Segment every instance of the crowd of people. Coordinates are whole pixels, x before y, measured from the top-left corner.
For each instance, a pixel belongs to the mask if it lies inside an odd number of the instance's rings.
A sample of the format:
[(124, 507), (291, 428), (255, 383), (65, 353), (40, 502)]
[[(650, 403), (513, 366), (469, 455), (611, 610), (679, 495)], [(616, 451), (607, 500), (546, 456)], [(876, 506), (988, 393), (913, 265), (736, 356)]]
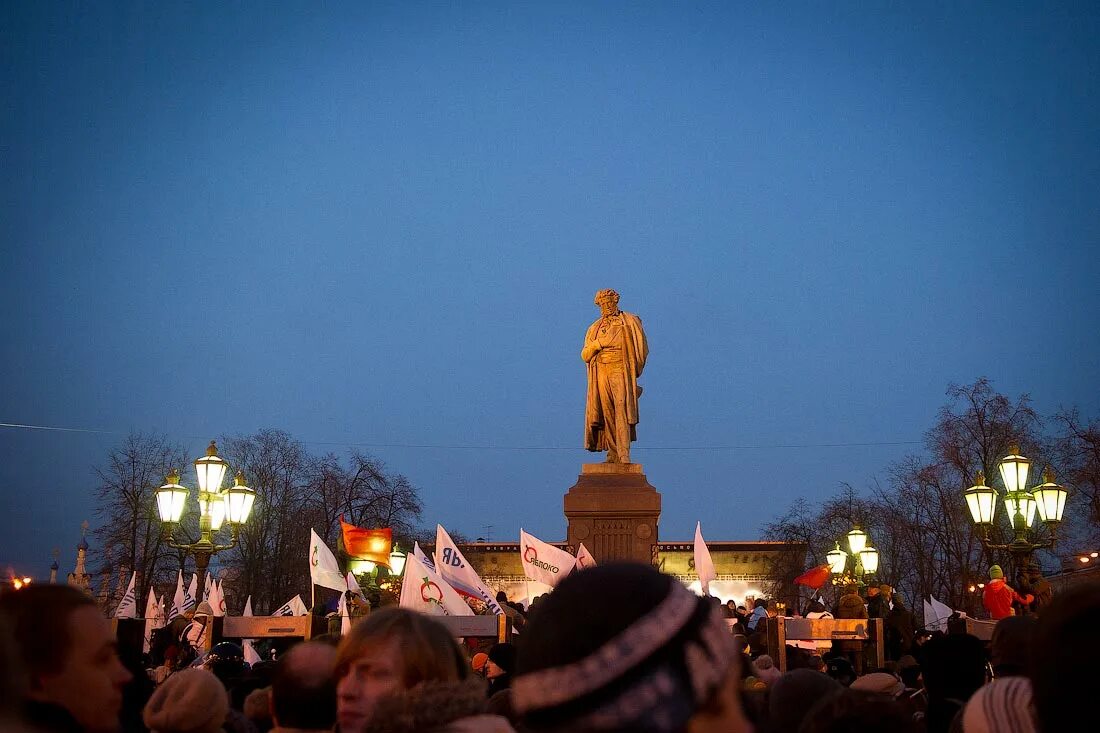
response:
[[(912, 643), (881, 667), (854, 664), (847, 650), (814, 643), (791, 650), (789, 669), (783, 670), (758, 636), (771, 620), (766, 603), (756, 599), (752, 610), (694, 595), (675, 579), (644, 565), (610, 564), (574, 573), (527, 611), (505, 603), (518, 634), (514, 643), (496, 643), (479, 652), (459, 642), (435, 618), (395, 606), (375, 610), (353, 626), (349, 633), (297, 643), (272, 660), (245, 665), (236, 644), (220, 641), (205, 658), (157, 679), (147, 673), (142, 660), (119, 648), (110, 625), (89, 596), (68, 586), (35, 586), (0, 597), (0, 730), (21, 733), (148, 731), (159, 733), (301, 733), (311, 731), (365, 733), (621, 731), (711, 733), (824, 733), (886, 729), (894, 733), (1067, 732), (1091, 718), (1091, 693), (1100, 677), (1100, 585), (1084, 586), (1058, 594), (1038, 616), (1009, 616), (998, 622), (989, 645), (959, 630), (913, 635)], [(863, 612), (888, 616), (901, 603), (884, 587), (860, 604)], [(806, 617), (823, 618), (831, 613), (818, 603), (804, 610)], [(203, 631), (192, 626), (179, 630), (184, 640)]]

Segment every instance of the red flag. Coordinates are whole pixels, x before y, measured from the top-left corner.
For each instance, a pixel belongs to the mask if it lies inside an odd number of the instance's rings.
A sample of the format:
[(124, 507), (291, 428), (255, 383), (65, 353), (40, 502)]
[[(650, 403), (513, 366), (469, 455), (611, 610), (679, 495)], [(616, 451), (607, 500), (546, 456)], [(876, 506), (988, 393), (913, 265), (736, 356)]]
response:
[(346, 522), (341, 514), (340, 519), (345, 550), (350, 557), (361, 560), (368, 560), (389, 567), (392, 544), (392, 530), (388, 528), (372, 529), (362, 528)]
[(826, 563), (810, 569), (794, 579), (795, 584), (806, 586), (815, 589), (820, 589), (828, 580), (831, 574), (830, 566)]

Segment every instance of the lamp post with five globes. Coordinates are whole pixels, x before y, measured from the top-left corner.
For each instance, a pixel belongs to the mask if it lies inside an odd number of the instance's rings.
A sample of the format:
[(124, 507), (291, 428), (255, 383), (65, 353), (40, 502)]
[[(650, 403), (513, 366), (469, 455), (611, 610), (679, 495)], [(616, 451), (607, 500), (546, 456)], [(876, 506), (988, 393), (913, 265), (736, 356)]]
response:
[[(999, 461), (998, 468), (1005, 489), (1003, 500), (1013, 537), (1012, 541), (1000, 543), (992, 541), (990, 532), (993, 528), (999, 491), (987, 485), (983, 471), (977, 474), (974, 485), (963, 493), (974, 524), (979, 528), (982, 545), (988, 550), (1004, 550), (1011, 554), (1017, 570), (1026, 569), (1025, 565), (1036, 549), (1054, 546), (1056, 539), (1056, 532), (1062, 518), (1068, 492), (1065, 488), (1055, 483), (1053, 470), (1048, 466), (1043, 473), (1043, 483), (1030, 489), (1026, 487), (1031, 461), (1022, 455), (1018, 446), (1012, 445), (1007, 456)], [(1037, 541), (1032, 533), (1036, 514), (1049, 530), (1049, 538)]]
[[(173, 536), (173, 531), (181, 520), (190, 491), (180, 484), (179, 470), (172, 469), (164, 483), (156, 492), (158, 512), (163, 523), (167, 544), (195, 557), (197, 580), (196, 604), (202, 600), (205, 584), (205, 578), (210, 559), (214, 554), (234, 547), (238, 543), (240, 526), (246, 522), (251, 512), (256, 495), (254, 490), (245, 485), (243, 473), (238, 470), (232, 486), (222, 492), (221, 485), (230, 464), (217, 455), (216, 441), (211, 441), (204, 456), (194, 461), (198, 482), (199, 526), (200, 537), (195, 543), (178, 543)], [(228, 544), (216, 544), (215, 535), (227, 521), (232, 534)]]

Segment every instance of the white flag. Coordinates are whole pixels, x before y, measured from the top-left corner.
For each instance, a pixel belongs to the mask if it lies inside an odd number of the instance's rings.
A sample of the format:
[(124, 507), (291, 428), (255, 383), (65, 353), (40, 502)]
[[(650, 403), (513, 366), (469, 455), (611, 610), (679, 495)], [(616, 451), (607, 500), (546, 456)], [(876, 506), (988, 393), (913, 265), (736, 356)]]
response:
[(596, 562), (594, 558), (585, 546), (581, 542), (576, 558), (576, 569), (578, 570), (591, 568), (596, 566)]
[(197, 604), (197, 573), (193, 574), (185, 596), (184, 610), (190, 610), (195, 608)]
[(172, 605), (168, 617), (169, 621), (182, 614), (187, 610), (186, 595), (183, 584), (182, 573), (181, 569), (178, 574), (176, 587)]
[(144, 616), (145, 620), (145, 624), (143, 646), (143, 652), (149, 652), (151, 639), (153, 631), (164, 626), (163, 610), (152, 586), (150, 586)]
[(309, 557), (311, 579), (313, 584), (340, 591), (347, 590), (347, 585), (344, 575), (340, 571), (335, 556), (312, 528), (311, 531)]
[(270, 616), (300, 616), (309, 614), (300, 594), (299, 594), (273, 612)]
[(937, 628), (946, 633), (948, 620), (954, 612), (951, 608), (931, 596), (930, 597), (932, 610)]
[(414, 541), (413, 555), (426, 567), (434, 572), (436, 572), (435, 564), (432, 558), (427, 557), (420, 547), (418, 543)]
[(244, 639), (242, 646), (244, 661), (249, 664), (250, 667), (260, 662), (262, 660), (253, 645), (253, 640), (249, 639)]
[(701, 524), (697, 522), (694, 544), (694, 558), (695, 568), (699, 578), (703, 596), (710, 596), (709, 586), (710, 582), (716, 579), (716, 574), (710, 553), (703, 539), (701, 532)]
[(148, 620), (161, 620), (160, 606), (160, 602), (155, 593), (153, 586), (151, 584), (147, 597), (147, 601), (144, 616)]
[(221, 583), (216, 580), (211, 583), (210, 592), (208, 599), (214, 617), (224, 617), (226, 614), (226, 606), (224, 597), (222, 593)]
[(520, 547), (521, 559), (525, 574), (527, 578), (554, 587), (573, 570), (577, 560), (567, 552), (542, 541), (520, 528)]
[(465, 559), (447, 532), (441, 525), (437, 525), (437, 533), (434, 563), (438, 574), (460, 593), (482, 601), (493, 614), (500, 615), (504, 613), (493, 594)]
[(422, 563), (415, 553), (407, 557), (399, 605), (431, 615), (469, 616), (474, 615), (472, 609), (446, 580)]
[(131, 576), (127, 589), (114, 614), (114, 618), (137, 618), (137, 607), (135, 586), (136, 576), (136, 571)]
[[(242, 639), (242, 647), (244, 659), (250, 666), (262, 661), (259, 655), (255, 650), (253, 645), (254, 639)], [(250, 594), (247, 598), (242, 614), (243, 617), (252, 617), (253, 613), (251, 603), (251, 598)]]
[(346, 576), (347, 588), (350, 591), (361, 598), (365, 599), (365, 596), (360, 587), (353, 573), (349, 571)]
[(211, 603), (212, 607), (214, 606), (211, 600), (212, 587), (215, 581), (212, 573), (208, 572), (204, 580), (204, 588), (203, 595), (204, 599)]

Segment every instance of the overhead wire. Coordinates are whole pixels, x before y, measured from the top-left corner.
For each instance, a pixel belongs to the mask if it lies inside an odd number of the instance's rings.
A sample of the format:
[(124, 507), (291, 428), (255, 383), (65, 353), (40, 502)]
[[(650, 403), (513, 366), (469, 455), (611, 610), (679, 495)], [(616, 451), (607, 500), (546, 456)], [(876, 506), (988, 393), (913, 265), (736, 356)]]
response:
[[(740, 444), (697, 446), (635, 446), (636, 451), (711, 451), (836, 448), (885, 447), (911, 445), (921, 445), (921, 440), (897, 441), (876, 441), (783, 443), (771, 444)], [(573, 451), (579, 450), (579, 446), (466, 444), (428, 443), (382, 443), (351, 441), (325, 441), (301, 439), (295, 441), (303, 444), (371, 448), (438, 450)], [(0, 428), (110, 435), (125, 435), (125, 431), (0, 422)], [(180, 436), (187, 439), (206, 440), (203, 436)]]

